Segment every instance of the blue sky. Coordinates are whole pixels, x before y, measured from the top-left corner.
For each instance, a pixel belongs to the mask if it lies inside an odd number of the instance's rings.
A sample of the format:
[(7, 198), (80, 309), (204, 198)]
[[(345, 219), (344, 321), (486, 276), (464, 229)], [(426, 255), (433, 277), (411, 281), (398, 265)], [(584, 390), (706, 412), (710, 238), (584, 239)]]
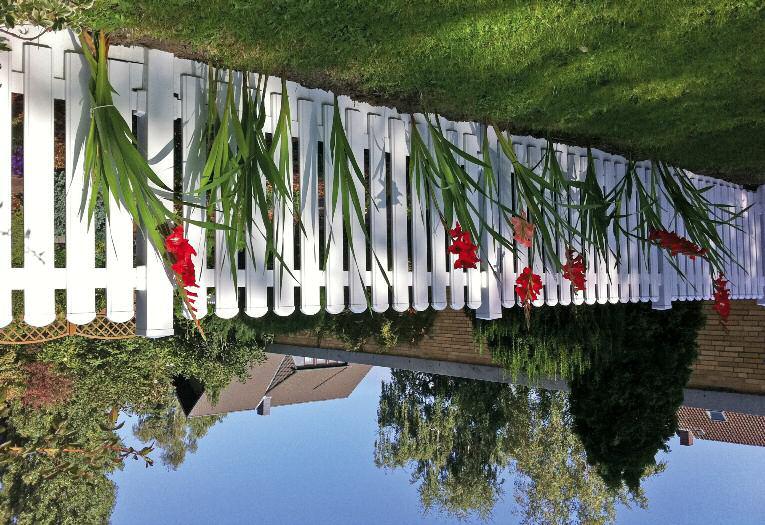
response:
[[(268, 418), (249, 412), (230, 414), (200, 441), (197, 453), (189, 456), (177, 471), (169, 471), (161, 465), (147, 469), (137, 462), (130, 462), (113, 477), (119, 488), (112, 522), (116, 524), (334, 524), (441, 524), (461, 522), (436, 514), (422, 515), (416, 487), (410, 484), (407, 470), (388, 471), (375, 468), (373, 460), (377, 410), (381, 381), (388, 377), (388, 369), (374, 368), (348, 399), (274, 408)], [(619, 509), (618, 524), (762, 524), (765, 520), (765, 448), (696, 441), (692, 447), (681, 447), (675, 437), (671, 442), (672, 453), (660, 456), (669, 464), (666, 471), (644, 483), (649, 500), (648, 510)], [(511, 480), (506, 480), (506, 498), (495, 508), (493, 523), (515, 523)], [(128, 442), (132, 420), (122, 430)]]

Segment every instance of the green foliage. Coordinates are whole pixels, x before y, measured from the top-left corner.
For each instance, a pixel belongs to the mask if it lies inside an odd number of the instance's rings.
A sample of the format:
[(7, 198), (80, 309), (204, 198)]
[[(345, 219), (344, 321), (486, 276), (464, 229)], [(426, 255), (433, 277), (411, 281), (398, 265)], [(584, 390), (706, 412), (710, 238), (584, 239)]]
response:
[[(82, 24), (84, 12), (93, 7), (94, 0), (0, 0), (0, 25), (12, 30), (16, 25), (29, 23), (44, 28), (44, 31), (57, 30), (68, 27), (77, 27)], [(8, 49), (5, 39), (0, 37), (0, 50)]]
[(356, 351), (361, 350), (364, 345), (371, 340), (383, 349), (391, 349), (399, 345), (416, 344), (429, 330), (435, 318), (435, 311), (430, 309), (420, 312), (399, 312), (389, 309), (382, 313), (371, 312), (360, 314), (355, 314), (348, 311), (335, 315), (324, 314), (324, 320), (321, 326), (321, 331), (332, 335), (342, 340), (348, 349)]
[(108, 56), (109, 42), (104, 32), (90, 33), (84, 30), (80, 35), (80, 41), (90, 69), (91, 78), (89, 87), (91, 114), (90, 125), (85, 145), (84, 168), (86, 190), (82, 198), (81, 214), (86, 214), (89, 222), (93, 220), (98, 201), (102, 203), (107, 218), (110, 212), (110, 198), (127, 210), (144, 235), (161, 256), (165, 256), (164, 236), (167, 223), (180, 223), (178, 216), (167, 208), (161, 197), (172, 200), (173, 192), (153, 171), (138, 149), (138, 144), (130, 127), (114, 105), (113, 98), (114, 90), (108, 80)]
[[(614, 519), (616, 501), (626, 503), (631, 499), (625, 490), (610, 490), (587, 464), (581, 444), (571, 430), (566, 395), (497, 383), (475, 381), (394, 369), (390, 383), (383, 383), (378, 414), (379, 433), (375, 445), (375, 465), (384, 468), (409, 468), (412, 482), (417, 484), (424, 511), (437, 510), (462, 519), (474, 516), (488, 520), (495, 504), (504, 494), (504, 475), (513, 472), (516, 480), (515, 495), (524, 523), (603, 523)], [(644, 504), (641, 494), (634, 494), (636, 502)]]
[(532, 381), (544, 378), (559, 378), (570, 379), (583, 372), (598, 355), (610, 351), (613, 344), (611, 330), (620, 329), (622, 317), (615, 318), (613, 309), (618, 305), (544, 306), (531, 309), (528, 325), (523, 310), (518, 308), (504, 309), (502, 319), (486, 322), (476, 321), (476, 337), (487, 345), (495, 362), (502, 365), (516, 379), (521, 375)]
[[(265, 260), (273, 256), (280, 262), (283, 247), (277, 246), (273, 220), (271, 213), (274, 198), (281, 203), (292, 201), (291, 189), (290, 124), (290, 112), (286, 81), (282, 81), (282, 101), (273, 140), (269, 147), (264, 128), (266, 117), (264, 90), (268, 78), (260, 76), (254, 99), (245, 75), (236, 75), (240, 80), (237, 90), (241, 96), (242, 111), (240, 116), (234, 93), (234, 72), (229, 70), (222, 112), (218, 111), (220, 82), (216, 70), (210, 66), (208, 84), (212, 87), (208, 91), (207, 116), (204, 139), (200, 145), (207, 159), (202, 174), (202, 183), (197, 192), (208, 196), (208, 214), (217, 214), (216, 220), (225, 228), (225, 252), (230, 261), (236, 261), (239, 251), (243, 250), (255, 261), (256, 253), (252, 241), (255, 235), (263, 238), (266, 247)], [(278, 228), (293, 227), (290, 221), (285, 222), (287, 206), (281, 205), (278, 217)], [(236, 264), (231, 263), (231, 270), (235, 283), (237, 279)], [(278, 167), (273, 158), (277, 150), (279, 154)]]
[[(245, 377), (249, 367), (263, 358), (262, 346), (252, 333), (234, 323), (208, 323), (208, 332), (212, 337), (204, 342), (189, 321), (187, 333), (171, 338), (152, 340), (144, 338), (104, 341), (73, 337), (55, 340), (28, 353), (4, 348), (2, 356), (14, 356), (8, 364), (3, 358), (0, 378), (10, 381), (17, 377), (11, 373), (22, 368), (21, 361), (53, 363), (72, 380), (73, 393), (68, 402), (33, 410), (17, 402), (2, 404), (0, 436), (12, 446), (40, 452), (34, 455), (8, 455), (0, 468), (3, 490), (0, 494), (0, 516), (24, 524), (50, 523), (54, 524), (107, 523), (114, 503), (115, 487), (107, 476), (121, 465), (119, 458), (129, 452), (118, 439), (113, 425), (108, 425), (105, 416), (117, 409), (140, 416), (133, 433), (147, 445), (155, 440), (161, 452), (161, 462), (176, 468), (188, 454), (195, 452), (197, 441), (218, 419), (187, 421), (178, 408), (172, 383), (176, 375), (198, 379), (213, 396), (236, 377)], [(151, 453), (148, 447), (129, 455)], [(58, 452), (70, 448), (73, 452)]]
[(699, 302), (676, 303), (671, 310), (661, 311), (651, 310), (649, 305), (637, 305), (616, 309), (611, 332), (613, 343), (611, 352), (601, 355), (597, 365), (575, 376), (571, 384), (571, 411), (574, 418), (574, 430), (580, 437), (587, 453), (588, 462), (596, 467), (606, 483), (613, 488), (625, 483), (630, 489), (636, 490), (644, 473), (655, 467), (655, 456), (658, 450), (667, 450), (666, 442), (677, 429), (676, 412), (683, 399), (683, 389), (690, 376), (692, 364), (696, 355), (696, 334), (704, 321)]

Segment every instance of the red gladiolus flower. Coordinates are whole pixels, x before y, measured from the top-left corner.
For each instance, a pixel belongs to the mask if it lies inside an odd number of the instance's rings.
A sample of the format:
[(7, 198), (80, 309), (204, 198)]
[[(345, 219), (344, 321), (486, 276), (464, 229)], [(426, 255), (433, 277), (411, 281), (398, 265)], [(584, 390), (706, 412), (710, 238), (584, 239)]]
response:
[(171, 268), (176, 274), (179, 285), (184, 291), (184, 299), (192, 313), (196, 312), (194, 305), (197, 294), (190, 291), (187, 288), (197, 288), (195, 267), (191, 258), (197, 253), (186, 238), (183, 235), (183, 227), (179, 225), (165, 238), (165, 247), (169, 256), (173, 262)]
[(510, 220), (514, 234), (514, 239), (520, 244), (529, 248), (531, 248), (534, 234), (534, 225), (526, 220), (526, 212), (524, 211), (520, 216), (512, 217)]
[(570, 247), (568, 247), (566, 253), (567, 262), (562, 267), (563, 273), (563, 277), (571, 282), (575, 291), (583, 291), (585, 288), (586, 277), (585, 272), (585, 267), (583, 257)]
[(516, 280), (515, 291), (516, 293), (524, 304), (530, 304), (532, 300), (536, 300), (543, 287), (542, 281), (540, 276), (532, 272), (531, 268), (527, 266)]
[(448, 248), (448, 252), (452, 254), (456, 254), (458, 257), (454, 264), (454, 269), (471, 268), (476, 268), (476, 264), (481, 261), (476, 254), (478, 247), (472, 243), (470, 232), (462, 230), (461, 226), (458, 222), (455, 227), (448, 231), (452, 239), (452, 243)]
[(729, 282), (722, 273), (713, 281), (714, 293), (714, 304), (713, 309), (717, 312), (724, 326), (730, 314), (730, 292), (727, 286)]
[(656, 244), (661, 248), (669, 250), (671, 256), (675, 256), (680, 253), (687, 256), (694, 261), (697, 256), (702, 258), (706, 256), (707, 250), (701, 248), (689, 240), (678, 235), (674, 232), (670, 232), (665, 230), (650, 229), (649, 233), (648, 240)]

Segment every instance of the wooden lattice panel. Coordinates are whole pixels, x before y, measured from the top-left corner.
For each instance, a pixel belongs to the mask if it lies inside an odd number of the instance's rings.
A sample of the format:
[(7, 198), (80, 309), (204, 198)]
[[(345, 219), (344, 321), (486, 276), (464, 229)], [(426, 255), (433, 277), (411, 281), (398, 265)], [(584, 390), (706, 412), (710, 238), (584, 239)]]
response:
[(72, 334), (95, 339), (121, 339), (135, 337), (136, 333), (134, 320), (122, 323), (118, 323), (110, 321), (104, 316), (98, 315), (94, 321), (85, 325), (69, 325), (75, 328)]
[(37, 344), (72, 335), (80, 336), (93, 339), (111, 340), (135, 337), (135, 324), (134, 320), (122, 323), (116, 323), (109, 320), (103, 315), (98, 315), (92, 322), (85, 325), (76, 325), (61, 318), (44, 327), (37, 327), (31, 326), (17, 319), (5, 328), (0, 330), (0, 344)]
[(58, 319), (45, 327), (35, 327), (27, 324), (20, 320), (16, 320), (0, 331), (0, 344), (27, 344), (40, 343), (60, 338), (69, 335), (69, 323), (64, 319)]

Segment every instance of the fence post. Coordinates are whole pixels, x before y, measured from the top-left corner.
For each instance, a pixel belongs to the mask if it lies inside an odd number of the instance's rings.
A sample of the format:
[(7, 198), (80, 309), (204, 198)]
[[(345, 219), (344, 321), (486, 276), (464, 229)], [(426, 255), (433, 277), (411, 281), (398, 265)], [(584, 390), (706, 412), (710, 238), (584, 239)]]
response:
[[(149, 164), (162, 181), (172, 189), (174, 181), (174, 123), (176, 107), (173, 88), (174, 57), (171, 53), (149, 49), (146, 53), (145, 64), (145, 87), (147, 91), (146, 114), (142, 123), (143, 137)], [(137, 291), (136, 316), (136, 332), (138, 336), (153, 337), (161, 337), (173, 335), (173, 285), (160, 257), (147, 238), (141, 238), (138, 243), (144, 256), (145, 272), (145, 289)], [(170, 208), (173, 203), (166, 199), (165, 204)]]
[(765, 184), (758, 186), (756, 197), (755, 216), (756, 222), (755, 226), (758, 232), (755, 236), (756, 249), (759, 255), (757, 259), (760, 266), (758, 273), (760, 277), (756, 284), (757, 286), (756, 294), (758, 295), (757, 304), (761, 306), (765, 306)]

